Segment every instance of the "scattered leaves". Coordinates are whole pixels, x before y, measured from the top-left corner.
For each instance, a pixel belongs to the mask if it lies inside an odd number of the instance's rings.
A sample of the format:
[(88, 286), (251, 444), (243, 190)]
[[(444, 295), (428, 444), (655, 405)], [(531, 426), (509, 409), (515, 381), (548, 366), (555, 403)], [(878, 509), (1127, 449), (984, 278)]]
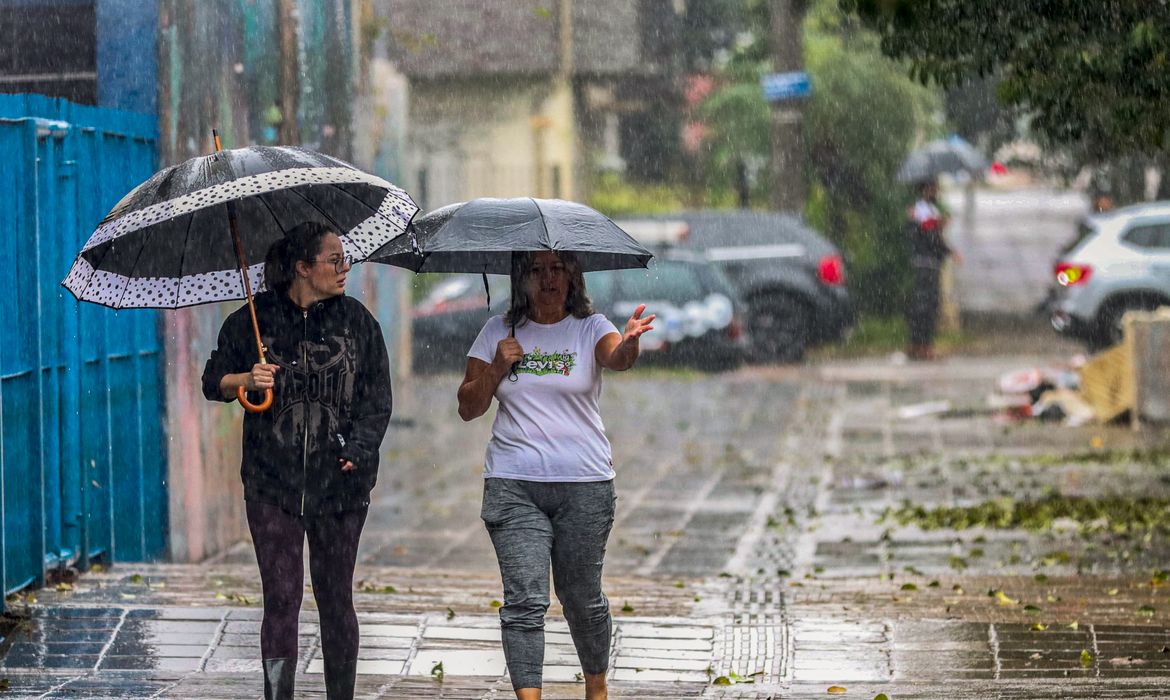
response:
[(621, 608), (621, 612), (628, 613), (632, 613), (635, 609), (627, 602), (629, 601), (624, 601)]
[(441, 682), (444, 680), (445, 674), (442, 661), (438, 661), (431, 669), (430, 674), (436, 681)]
[(397, 593), (397, 589), (392, 585), (380, 585), (374, 582), (363, 580), (358, 583), (358, 590), (366, 593), (389, 594)]
[(1092, 666), (1093, 662), (1093, 656), (1088, 651), (1083, 649), (1080, 654), (1079, 660), (1082, 668), (1088, 668)]
[[(949, 529), (960, 530), (978, 527), (1000, 529), (1022, 529), (1040, 532), (1050, 531), (1055, 521), (1071, 521), (1084, 533), (1095, 532), (1122, 534), (1155, 530), (1164, 533), (1170, 532), (1170, 497), (1128, 497), (1115, 495), (1099, 497), (1067, 496), (1059, 493), (1050, 493), (1041, 498), (1033, 500), (1019, 500), (1005, 497), (967, 506), (944, 506), (929, 508), (907, 502), (896, 508), (887, 509), (882, 515), (879, 523), (891, 518), (901, 525), (916, 525), (926, 530)], [(969, 555), (976, 557), (982, 554), (982, 550), (973, 549)]]
[(1152, 616), (1156, 613), (1156, 609), (1150, 605), (1142, 605), (1138, 610), (1138, 614), (1145, 616)]
[(1048, 629), (1048, 625), (1041, 623), (1035, 623), (1031, 626), (1031, 630), (1036, 632), (1040, 632), (1044, 631)]
[(1007, 594), (1002, 591), (996, 591), (995, 598), (1000, 605), (1007, 606), (1017, 605), (1020, 602), (1016, 599), (1010, 598)]
[(827, 691), (830, 694), (843, 694), (847, 692), (847, 688), (842, 686), (834, 685), (828, 688)]
[(503, 604), (501, 601), (492, 599), (489, 604), (492, 609), (497, 609), (503, 606)]

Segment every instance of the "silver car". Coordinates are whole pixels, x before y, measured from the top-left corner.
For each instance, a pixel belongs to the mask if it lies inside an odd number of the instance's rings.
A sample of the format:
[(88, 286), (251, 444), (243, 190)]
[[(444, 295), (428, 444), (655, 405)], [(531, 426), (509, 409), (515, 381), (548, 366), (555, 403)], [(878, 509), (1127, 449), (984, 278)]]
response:
[(1127, 207), (1092, 217), (1083, 222), (1077, 240), (1062, 253), (1054, 268), (1057, 290), (1052, 308), (1052, 325), (1059, 332), (1082, 340), (1094, 351), (1120, 342), (1123, 337), (1122, 317), (1129, 310), (1150, 310), (1170, 303), (1170, 200)]

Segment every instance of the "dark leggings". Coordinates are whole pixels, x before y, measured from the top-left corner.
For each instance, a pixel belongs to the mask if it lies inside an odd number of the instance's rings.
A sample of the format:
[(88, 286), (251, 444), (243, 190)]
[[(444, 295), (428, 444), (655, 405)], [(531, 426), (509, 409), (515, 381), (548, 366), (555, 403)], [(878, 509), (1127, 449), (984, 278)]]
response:
[(940, 267), (913, 266), (913, 287), (907, 317), (911, 345), (930, 346), (934, 340), (940, 305)]
[(357, 660), (359, 634), (356, 613), (353, 606), (352, 585), (359, 540), (368, 507), (318, 516), (299, 516), (291, 514), (274, 505), (248, 501), (245, 506), (261, 576), (264, 604), (264, 614), (261, 629), (262, 659), (298, 658), (298, 625), (304, 585), (303, 556), (304, 540), (308, 537), (312, 586), (319, 613), (323, 656), (327, 664)]

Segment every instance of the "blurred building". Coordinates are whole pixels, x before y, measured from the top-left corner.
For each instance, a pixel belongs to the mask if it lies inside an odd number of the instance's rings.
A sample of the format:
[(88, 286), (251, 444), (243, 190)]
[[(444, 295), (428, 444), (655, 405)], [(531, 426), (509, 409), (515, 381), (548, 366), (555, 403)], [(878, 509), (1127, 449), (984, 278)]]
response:
[(656, 141), (654, 131), (662, 113), (679, 105), (675, 62), (681, 2), (667, 0), (472, 0), (387, 0), (384, 6), (391, 30), (391, 55), (409, 82), (409, 125), (404, 181), (426, 209), (479, 196), (534, 196), (586, 200), (590, 173), (597, 169), (654, 168), (654, 156), (645, 147)]

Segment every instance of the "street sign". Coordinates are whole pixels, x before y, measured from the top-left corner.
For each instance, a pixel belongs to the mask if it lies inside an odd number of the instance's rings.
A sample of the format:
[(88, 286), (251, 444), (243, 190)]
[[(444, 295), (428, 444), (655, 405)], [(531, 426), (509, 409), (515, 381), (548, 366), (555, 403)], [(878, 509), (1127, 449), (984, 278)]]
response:
[(811, 93), (811, 83), (808, 73), (802, 71), (798, 72), (776, 73), (766, 75), (761, 78), (761, 84), (765, 99), (770, 102), (775, 102), (807, 98)]

